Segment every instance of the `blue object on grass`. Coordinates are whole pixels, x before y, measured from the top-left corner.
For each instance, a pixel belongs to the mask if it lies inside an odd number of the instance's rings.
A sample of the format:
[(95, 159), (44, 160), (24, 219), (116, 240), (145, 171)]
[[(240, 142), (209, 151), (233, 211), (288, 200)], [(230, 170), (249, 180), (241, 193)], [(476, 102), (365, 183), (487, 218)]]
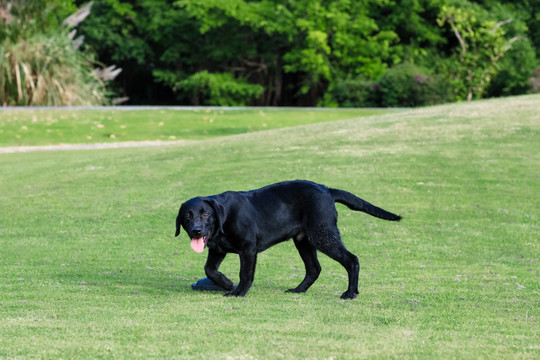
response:
[(208, 278), (202, 278), (197, 281), (197, 282), (192, 284), (191, 286), (193, 290), (204, 291), (227, 291), (227, 289), (221, 287)]

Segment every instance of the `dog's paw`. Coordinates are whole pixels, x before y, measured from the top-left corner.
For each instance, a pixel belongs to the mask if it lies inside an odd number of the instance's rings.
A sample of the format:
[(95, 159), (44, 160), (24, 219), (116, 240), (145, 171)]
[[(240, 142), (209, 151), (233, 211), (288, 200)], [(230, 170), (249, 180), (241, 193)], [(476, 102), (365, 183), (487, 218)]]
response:
[(245, 296), (245, 292), (244, 294), (240, 294), (233, 291), (231, 292), (225, 293), (224, 296), (227, 297), (241, 297)]
[(284, 292), (286, 293), (303, 293), (307, 290), (296, 288), (292, 288), (294, 289), (289, 289)]
[(346, 291), (341, 295), (341, 299), (353, 299), (357, 297), (358, 293), (359, 292), (352, 292)]

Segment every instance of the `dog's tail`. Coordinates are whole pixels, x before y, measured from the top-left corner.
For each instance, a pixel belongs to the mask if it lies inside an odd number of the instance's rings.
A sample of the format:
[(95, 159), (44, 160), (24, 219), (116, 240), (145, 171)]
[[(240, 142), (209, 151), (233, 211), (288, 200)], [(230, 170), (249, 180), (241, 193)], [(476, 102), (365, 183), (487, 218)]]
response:
[(370, 203), (358, 197), (353, 194), (346, 191), (337, 189), (329, 188), (329, 192), (334, 199), (334, 201), (345, 205), (351, 209), (357, 211), (361, 211), (378, 218), (391, 221), (399, 221), (401, 218), (401, 216), (391, 213), (381, 208), (377, 207)]

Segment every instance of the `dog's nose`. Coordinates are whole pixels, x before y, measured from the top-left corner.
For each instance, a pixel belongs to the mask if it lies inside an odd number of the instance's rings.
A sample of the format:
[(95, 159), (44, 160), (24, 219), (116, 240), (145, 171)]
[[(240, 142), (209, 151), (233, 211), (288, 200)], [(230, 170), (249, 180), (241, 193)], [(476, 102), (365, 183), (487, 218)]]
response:
[(195, 227), (191, 229), (191, 231), (192, 235), (196, 237), (200, 237), (202, 234), (202, 229), (199, 227)]

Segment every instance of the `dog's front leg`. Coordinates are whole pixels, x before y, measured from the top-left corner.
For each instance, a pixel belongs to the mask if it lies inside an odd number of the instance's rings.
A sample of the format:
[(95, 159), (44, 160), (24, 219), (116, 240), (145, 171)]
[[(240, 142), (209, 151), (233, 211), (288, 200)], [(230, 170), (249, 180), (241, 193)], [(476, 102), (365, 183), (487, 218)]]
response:
[(225, 257), (226, 253), (220, 251), (209, 249), (209, 253), (205, 267), (205, 272), (208, 278), (218, 285), (227, 290), (232, 290), (234, 287), (233, 282), (220, 272), (219, 273), (218, 269), (221, 263)]
[(240, 261), (240, 281), (237, 287), (231, 292), (224, 295), (226, 296), (244, 296), (250, 288), (253, 282), (256, 264), (257, 253), (254, 248), (245, 249), (239, 253)]

